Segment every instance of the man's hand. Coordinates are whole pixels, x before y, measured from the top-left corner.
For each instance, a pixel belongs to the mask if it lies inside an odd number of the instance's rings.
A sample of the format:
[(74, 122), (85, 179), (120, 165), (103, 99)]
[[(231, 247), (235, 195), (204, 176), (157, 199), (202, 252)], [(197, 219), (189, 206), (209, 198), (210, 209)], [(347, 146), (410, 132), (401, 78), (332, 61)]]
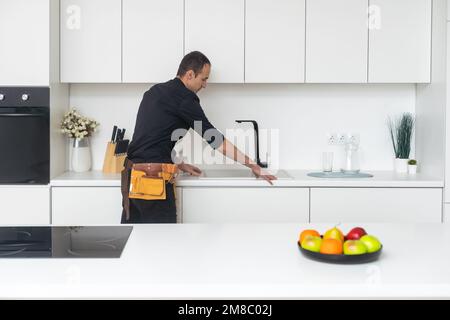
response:
[(202, 173), (202, 171), (198, 168), (192, 165), (184, 163), (180, 164), (179, 163), (178, 168), (182, 171), (188, 173), (193, 176), (200, 176)]
[(273, 175), (271, 175), (266, 172), (262, 170), (262, 168), (257, 165), (253, 165), (252, 164), (251, 169), (253, 173), (257, 178), (261, 178), (265, 180), (271, 184), (272, 185), (273, 185), (272, 180), (277, 180), (277, 177)]

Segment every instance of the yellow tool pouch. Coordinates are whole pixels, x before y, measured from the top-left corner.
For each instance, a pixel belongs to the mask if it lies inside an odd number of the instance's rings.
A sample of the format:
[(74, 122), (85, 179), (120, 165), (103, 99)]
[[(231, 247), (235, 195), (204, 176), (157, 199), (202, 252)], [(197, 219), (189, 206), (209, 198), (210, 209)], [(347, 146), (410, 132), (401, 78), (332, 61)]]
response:
[(152, 200), (166, 200), (166, 182), (164, 177), (146, 177), (146, 173), (138, 170), (132, 169), (131, 174), (130, 183), (129, 198), (135, 199)]

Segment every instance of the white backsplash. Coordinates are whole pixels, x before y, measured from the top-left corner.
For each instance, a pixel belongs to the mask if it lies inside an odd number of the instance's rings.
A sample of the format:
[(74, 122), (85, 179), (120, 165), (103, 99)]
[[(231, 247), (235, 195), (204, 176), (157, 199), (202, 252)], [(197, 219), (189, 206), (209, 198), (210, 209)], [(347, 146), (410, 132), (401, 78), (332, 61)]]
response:
[[(327, 133), (339, 133), (352, 132), (360, 134), (361, 145), (360, 150), (361, 170), (393, 170), (393, 151), (387, 127), (387, 117), (404, 112), (415, 112), (415, 84), (383, 84), (371, 85), (349, 84), (338, 85), (328, 84), (301, 84), (211, 84), (199, 94), (201, 102), (207, 116), (214, 125), (224, 133), (227, 129), (238, 128), (249, 129), (249, 124), (236, 124), (235, 119), (253, 119), (258, 121), (261, 130), (268, 129), (279, 129), (279, 167), (289, 169), (321, 169), (321, 156), (323, 151), (335, 151), (334, 166), (336, 170), (343, 159), (344, 151), (342, 146), (327, 146)], [(92, 137), (93, 169), (98, 170), (102, 168), (107, 141), (111, 138), (113, 124), (127, 129), (126, 138), (131, 138), (139, 105), (143, 94), (151, 86), (143, 84), (76, 84), (70, 86), (70, 106), (75, 107), (84, 115), (95, 119), (101, 123), (100, 130)], [(265, 161), (265, 151), (263, 143), (260, 157)], [(253, 155), (253, 149), (249, 152)]]

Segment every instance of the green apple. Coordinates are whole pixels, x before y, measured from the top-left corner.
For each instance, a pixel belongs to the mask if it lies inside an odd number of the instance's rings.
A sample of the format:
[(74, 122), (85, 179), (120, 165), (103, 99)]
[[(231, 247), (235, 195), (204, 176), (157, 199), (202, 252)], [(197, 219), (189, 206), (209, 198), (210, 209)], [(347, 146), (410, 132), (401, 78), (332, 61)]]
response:
[(343, 250), (345, 255), (358, 255), (367, 253), (367, 248), (363, 242), (359, 240), (349, 240), (345, 242), (343, 246)]
[(314, 236), (308, 236), (307, 235), (301, 244), (301, 246), (303, 249), (315, 252), (319, 252), (322, 243), (322, 239), (320, 237)]
[(335, 239), (341, 241), (343, 244), (344, 240), (344, 237), (342, 231), (336, 227), (335, 227), (331, 229), (330, 229), (324, 234), (323, 239)]
[(367, 252), (370, 253), (380, 250), (381, 246), (381, 244), (379, 240), (375, 237), (371, 235), (365, 235), (359, 239), (362, 241), (367, 248)]

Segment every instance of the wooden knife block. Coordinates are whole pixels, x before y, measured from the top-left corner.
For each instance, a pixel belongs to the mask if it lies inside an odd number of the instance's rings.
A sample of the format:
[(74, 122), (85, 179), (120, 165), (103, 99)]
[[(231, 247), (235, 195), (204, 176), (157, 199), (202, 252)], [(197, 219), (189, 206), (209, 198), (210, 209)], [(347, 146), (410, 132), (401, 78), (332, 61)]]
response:
[(110, 142), (109, 141), (106, 149), (103, 167), (103, 173), (121, 173), (124, 167), (124, 163), (126, 156), (126, 154), (115, 155), (116, 143)]

